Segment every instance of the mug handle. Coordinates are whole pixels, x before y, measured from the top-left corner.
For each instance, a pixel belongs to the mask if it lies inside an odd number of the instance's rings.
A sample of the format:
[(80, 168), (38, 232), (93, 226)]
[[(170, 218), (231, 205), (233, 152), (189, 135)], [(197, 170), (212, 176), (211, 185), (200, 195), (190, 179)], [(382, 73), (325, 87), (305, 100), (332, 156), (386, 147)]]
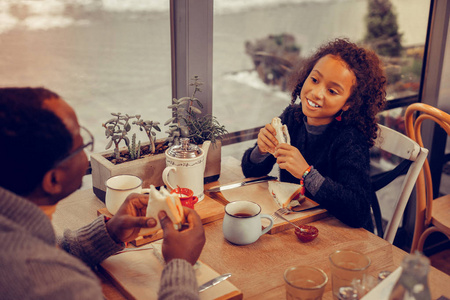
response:
[(191, 201), (192, 205), (196, 204), (198, 201), (198, 197), (197, 196), (193, 196)]
[(272, 216), (265, 214), (261, 214), (260, 216), (261, 218), (265, 218), (269, 220), (270, 222), (270, 224), (262, 230), (261, 235), (265, 234), (266, 233), (273, 227), (274, 221), (272, 217)]
[(168, 178), (169, 172), (172, 171), (176, 172), (176, 168), (174, 166), (170, 166), (168, 167), (167, 167), (163, 170), (162, 177), (164, 184), (169, 188), (167, 189), (172, 190), (176, 188), (174, 186), (169, 183)]

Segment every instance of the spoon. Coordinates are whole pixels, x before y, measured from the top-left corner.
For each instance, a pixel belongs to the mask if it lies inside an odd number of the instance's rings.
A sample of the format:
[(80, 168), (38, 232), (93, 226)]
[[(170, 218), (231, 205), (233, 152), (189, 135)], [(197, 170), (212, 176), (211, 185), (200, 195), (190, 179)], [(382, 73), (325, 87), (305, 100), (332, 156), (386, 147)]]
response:
[(309, 230), (302, 228), (298, 226), (283, 216), (280, 212), (276, 211), (275, 214), (278, 218), (279, 217), (289, 223), (300, 231), (304, 233), (308, 233), (309, 231)]

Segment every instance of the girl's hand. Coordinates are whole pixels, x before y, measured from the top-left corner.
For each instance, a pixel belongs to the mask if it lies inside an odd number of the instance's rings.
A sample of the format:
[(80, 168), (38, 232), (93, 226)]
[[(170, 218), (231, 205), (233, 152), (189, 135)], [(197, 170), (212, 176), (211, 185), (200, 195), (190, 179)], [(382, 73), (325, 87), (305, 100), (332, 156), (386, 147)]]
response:
[(271, 124), (266, 124), (264, 128), (261, 129), (258, 135), (257, 144), (260, 152), (264, 154), (268, 152), (272, 154), (275, 152), (275, 148), (278, 144), (278, 140), (275, 138), (276, 132), (274, 128), (273, 128)]
[(303, 176), (304, 171), (309, 167), (309, 165), (304, 158), (300, 151), (295, 147), (285, 143), (280, 143), (276, 148), (274, 155), (277, 159), (277, 162), (280, 168), (281, 169), (285, 169), (295, 177), (299, 179)]

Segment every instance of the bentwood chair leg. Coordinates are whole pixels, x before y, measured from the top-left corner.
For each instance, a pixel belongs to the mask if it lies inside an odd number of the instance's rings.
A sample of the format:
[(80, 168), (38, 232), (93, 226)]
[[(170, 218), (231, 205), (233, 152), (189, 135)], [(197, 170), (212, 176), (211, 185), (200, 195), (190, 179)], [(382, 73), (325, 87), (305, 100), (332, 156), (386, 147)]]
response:
[(442, 232), (435, 227), (433, 226), (425, 230), (420, 237), (418, 244), (417, 250), (423, 253), (424, 244), (426, 240), (431, 233), (438, 232)]

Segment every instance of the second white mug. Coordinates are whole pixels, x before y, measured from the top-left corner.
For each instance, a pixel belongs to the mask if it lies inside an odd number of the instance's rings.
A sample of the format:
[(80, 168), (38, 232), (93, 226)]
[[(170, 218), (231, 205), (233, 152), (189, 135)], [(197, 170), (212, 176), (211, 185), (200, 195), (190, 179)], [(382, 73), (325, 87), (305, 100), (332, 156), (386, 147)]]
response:
[(134, 193), (149, 193), (150, 189), (142, 189), (142, 183), (143, 183), (142, 179), (134, 175), (119, 175), (109, 178), (106, 182), (106, 192), (105, 203), (107, 208), (110, 213), (114, 215), (118, 210), (125, 200), (129, 194)]
[[(223, 232), (225, 239), (234, 244), (241, 245), (245, 245), (250, 244), (258, 240), (260, 236), (268, 232), (273, 227), (273, 218), (269, 215), (261, 214), (261, 207), (256, 203), (249, 201), (237, 201), (226, 204), (225, 208), (225, 213), (223, 221)], [(261, 218), (269, 219), (270, 223), (267, 227), (262, 230)]]

